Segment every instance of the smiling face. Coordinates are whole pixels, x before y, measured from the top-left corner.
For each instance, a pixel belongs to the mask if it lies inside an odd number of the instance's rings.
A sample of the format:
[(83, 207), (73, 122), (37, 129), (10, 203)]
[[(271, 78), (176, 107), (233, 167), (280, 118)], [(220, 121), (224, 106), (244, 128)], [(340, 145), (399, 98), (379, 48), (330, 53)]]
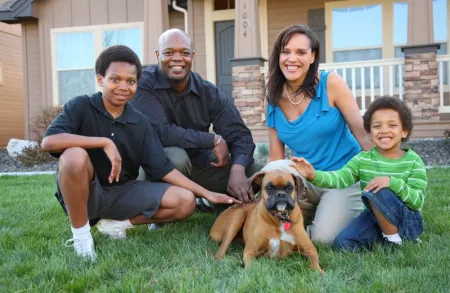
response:
[(159, 47), (156, 53), (161, 72), (168, 79), (170, 83), (180, 83), (187, 82), (192, 65), (192, 60), (194, 56), (194, 52), (191, 47), (191, 43), (188, 36), (177, 30), (171, 30), (162, 35), (159, 43)]
[(315, 60), (315, 54), (316, 53), (312, 52), (310, 39), (304, 34), (299, 34), (297, 33), (292, 36), (284, 48), (281, 50), (279, 58), (279, 66), (283, 74), (288, 82), (303, 82), (309, 69), (311, 65)]
[(371, 119), (370, 132), (370, 137), (377, 147), (380, 154), (389, 158), (397, 158), (403, 154), (403, 152), (400, 148), (400, 146), (402, 139), (407, 137), (408, 133), (405, 129), (404, 131), (403, 128), (399, 113), (397, 111), (390, 109), (381, 109), (374, 112)]
[(98, 74), (97, 77), (97, 83), (102, 89), (103, 98), (106, 110), (110, 110), (122, 107), (132, 98), (136, 91), (137, 87), (137, 70), (136, 65), (125, 62), (112, 62), (105, 72), (105, 76)]

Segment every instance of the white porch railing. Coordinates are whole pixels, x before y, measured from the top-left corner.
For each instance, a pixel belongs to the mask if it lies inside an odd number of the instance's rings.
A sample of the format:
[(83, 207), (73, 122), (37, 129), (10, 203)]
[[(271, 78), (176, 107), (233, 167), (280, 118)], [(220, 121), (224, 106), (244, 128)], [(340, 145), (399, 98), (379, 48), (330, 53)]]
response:
[(403, 99), (404, 88), (403, 85), (403, 71), (404, 58), (399, 59), (389, 59), (351, 62), (333, 63), (320, 64), (320, 69), (323, 70), (337, 72), (346, 82), (352, 92), (353, 96), (357, 99), (359, 105), (362, 113), (364, 113), (370, 103), (375, 100), (375, 97), (384, 95), (399, 96), (400, 99)]
[[(333, 63), (324, 63), (320, 64), (319, 69), (331, 72), (332, 71), (337, 72), (346, 82), (357, 101), (363, 114), (370, 103), (377, 97), (385, 95), (396, 96), (403, 100), (404, 96), (404, 58), (397, 58), (395, 59), (388, 59), (364, 61)], [(437, 60), (439, 83), (440, 106), (439, 113), (450, 113), (450, 55), (438, 55)], [(267, 66), (264, 71), (267, 73)]]
[(439, 113), (450, 113), (450, 59), (450, 55), (438, 55), (437, 58), (438, 68), (439, 86), (440, 102)]

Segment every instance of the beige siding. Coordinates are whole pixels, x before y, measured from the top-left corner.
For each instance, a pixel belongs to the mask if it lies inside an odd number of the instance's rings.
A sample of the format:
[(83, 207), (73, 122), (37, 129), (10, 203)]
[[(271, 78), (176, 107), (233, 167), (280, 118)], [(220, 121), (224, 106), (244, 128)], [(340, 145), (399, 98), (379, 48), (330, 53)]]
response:
[[(93, 14), (91, 14), (89, 3), (92, 2), (97, 2), (95, 1), (83, 0), (79, 0), (77, 1), (71, 1), (70, 4), (71, 22), (72, 26), (86, 26), (90, 24), (91, 22), (90, 23), (91, 16), (97, 16), (97, 11)], [(78, 16), (82, 15), (85, 17), (80, 17)]]
[(184, 14), (181, 12), (177, 11), (173, 9), (169, 9), (169, 28), (177, 28), (183, 30), (184, 30)]
[(194, 61), (195, 71), (201, 75), (202, 77), (206, 79), (206, 55), (205, 34), (204, 5), (203, 0), (192, 0), (193, 20), (193, 39), (195, 52), (195, 56)]
[(127, 15), (126, 10), (127, 4), (127, 0), (109, 0), (108, 3), (108, 10), (109, 22), (112, 23), (123, 23), (127, 22)]
[(307, 14), (309, 9), (320, 8), (325, 8), (325, 2), (330, 2), (336, 0), (304, 0), (300, 1), (296, 0), (286, 0), (282, 1), (276, 0), (267, 0), (268, 22), (268, 39), (269, 57), (271, 52), (273, 44), (279, 32), (284, 28), (292, 24), (308, 24)]
[(127, 3), (127, 22), (139, 22), (144, 21), (144, 0), (128, 0)]
[[(93, 25), (100, 25), (107, 24), (109, 23), (108, 16), (108, 0), (97, 0), (93, 1), (89, 1), (89, 14), (91, 15), (90, 20), (90, 24)], [(142, 9), (143, 11), (143, 6)]]
[(0, 64), (2, 72), (3, 81), (0, 85), (0, 147), (5, 147), (11, 138), (17, 138), (22, 139), (24, 136), (24, 97), (23, 82), (22, 59), (22, 41), (20, 25), (9, 25), (2, 23), (0, 25)]

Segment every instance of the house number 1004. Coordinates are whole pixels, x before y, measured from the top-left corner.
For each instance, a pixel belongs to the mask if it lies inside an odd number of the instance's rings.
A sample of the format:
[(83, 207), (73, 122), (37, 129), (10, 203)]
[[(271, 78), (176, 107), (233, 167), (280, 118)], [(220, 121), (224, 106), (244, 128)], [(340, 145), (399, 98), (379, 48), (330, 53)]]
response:
[(243, 5), (244, 11), (242, 14), (242, 18), (243, 20), (242, 25), (244, 30), (243, 32), (243, 36), (246, 37), (247, 35), (246, 29), (248, 25), (247, 20), (246, 20), (248, 16), (245, 10), (246, 10), (246, 4), (244, 1)]

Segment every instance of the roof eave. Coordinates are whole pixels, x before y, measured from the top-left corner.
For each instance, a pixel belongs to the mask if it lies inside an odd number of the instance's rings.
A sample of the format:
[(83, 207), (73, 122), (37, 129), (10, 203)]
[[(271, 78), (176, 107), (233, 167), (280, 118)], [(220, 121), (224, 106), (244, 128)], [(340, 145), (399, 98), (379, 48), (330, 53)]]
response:
[(23, 20), (30, 19), (30, 18), (37, 19), (36, 14), (33, 10), (33, 8), (32, 4), (33, 0), (19, 0), (10, 7), (10, 10), (4, 11), (0, 11), (0, 22), (3, 22), (11, 24), (15, 23), (19, 23), (23, 21)]

